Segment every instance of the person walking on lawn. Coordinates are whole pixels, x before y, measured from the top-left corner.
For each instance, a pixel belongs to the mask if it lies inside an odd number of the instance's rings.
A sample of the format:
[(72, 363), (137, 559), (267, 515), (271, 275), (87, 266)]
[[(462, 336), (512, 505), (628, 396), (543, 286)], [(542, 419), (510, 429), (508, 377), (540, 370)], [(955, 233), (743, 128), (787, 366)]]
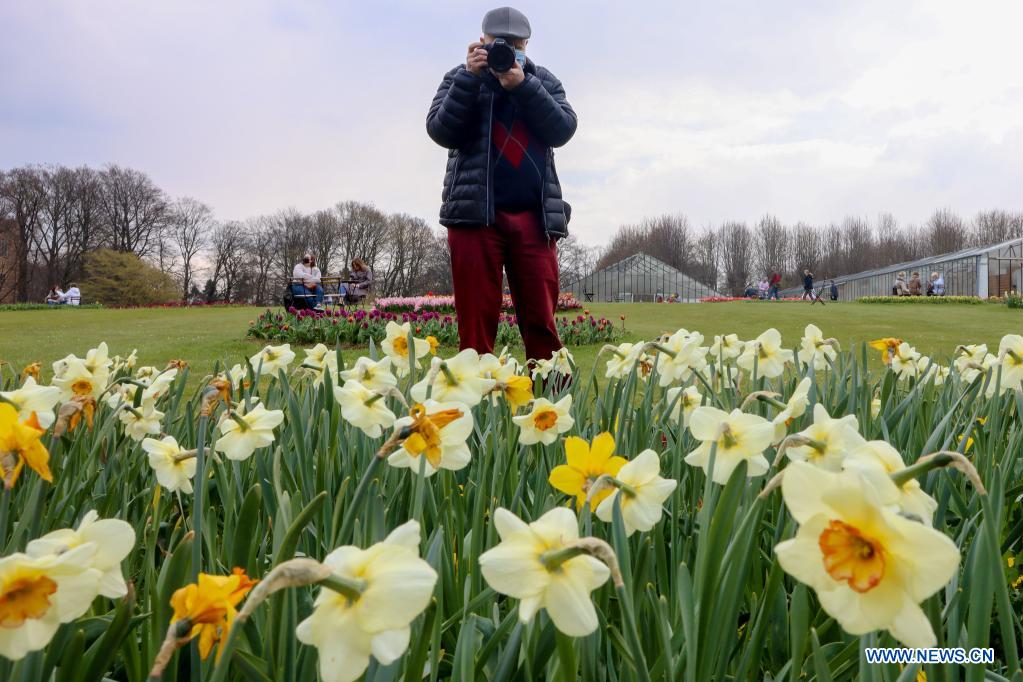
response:
[[(554, 321), (559, 285), (556, 241), (567, 236), (571, 207), (563, 199), (552, 150), (567, 143), (576, 131), (577, 119), (561, 83), (550, 71), (527, 58), (525, 51), (532, 30), (526, 17), (516, 9), (503, 6), (484, 15), (481, 38), (469, 45), (466, 62), (446, 72), (428, 111), (426, 125), (429, 136), (448, 151), (439, 221), (448, 232), (460, 347), (493, 353), (502, 302), (502, 268), (506, 274), (528, 359), (547, 359), (562, 346)], [(514, 61), (507, 70), (497, 71), (490, 62), (490, 50), (514, 48)]]

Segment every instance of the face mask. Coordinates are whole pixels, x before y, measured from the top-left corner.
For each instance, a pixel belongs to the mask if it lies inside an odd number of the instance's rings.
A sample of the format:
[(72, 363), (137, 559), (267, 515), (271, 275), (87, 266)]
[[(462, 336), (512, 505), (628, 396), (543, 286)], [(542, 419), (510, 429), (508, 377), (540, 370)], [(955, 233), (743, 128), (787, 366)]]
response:
[(518, 63), (520, 67), (524, 67), (526, 62), (526, 56), (524, 51), (517, 49), (515, 51), (515, 59), (517, 63)]

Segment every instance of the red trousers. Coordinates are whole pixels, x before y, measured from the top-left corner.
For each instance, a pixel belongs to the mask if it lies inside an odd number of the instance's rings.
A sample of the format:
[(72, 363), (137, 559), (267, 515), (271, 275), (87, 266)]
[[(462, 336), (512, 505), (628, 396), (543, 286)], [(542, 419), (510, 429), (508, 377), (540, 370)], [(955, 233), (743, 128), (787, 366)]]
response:
[(506, 273), (519, 327), (524, 341), (527, 359), (549, 359), (554, 352), (562, 347), (553, 318), (559, 293), (559, 282), (556, 243), (546, 239), (539, 214), (532, 211), (512, 213), (497, 211), (496, 224), (479, 227), (448, 228), (448, 241), (451, 257), (456, 312), (461, 349), (472, 348), (481, 353), (492, 353), (502, 306), (502, 267)]

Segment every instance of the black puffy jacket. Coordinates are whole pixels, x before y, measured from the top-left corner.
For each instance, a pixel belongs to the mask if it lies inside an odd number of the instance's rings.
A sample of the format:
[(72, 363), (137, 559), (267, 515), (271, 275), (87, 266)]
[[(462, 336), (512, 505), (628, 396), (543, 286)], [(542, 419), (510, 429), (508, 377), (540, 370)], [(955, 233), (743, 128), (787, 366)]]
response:
[[(427, 117), (427, 132), (433, 140), (449, 150), (443, 187), (440, 223), (447, 227), (476, 226), (495, 223), (495, 214), (491, 156), (491, 129), (495, 91), (502, 89), (499, 82), (489, 71), (478, 77), (461, 65), (446, 73), (431, 104)], [(543, 225), (548, 239), (559, 239), (567, 236), (571, 207), (563, 198), (553, 159), (553, 148), (564, 145), (575, 134), (578, 118), (567, 100), (562, 84), (551, 72), (527, 59), (524, 69), (525, 79), (519, 86), (507, 93), (520, 111), (530, 132), (547, 146), (545, 176), (542, 189)]]

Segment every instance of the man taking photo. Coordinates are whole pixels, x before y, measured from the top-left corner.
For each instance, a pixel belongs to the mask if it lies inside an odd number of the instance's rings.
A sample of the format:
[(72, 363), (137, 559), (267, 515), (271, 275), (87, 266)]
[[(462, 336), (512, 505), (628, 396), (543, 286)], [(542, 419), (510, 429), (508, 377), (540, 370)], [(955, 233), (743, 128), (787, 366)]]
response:
[(503, 6), (484, 15), (481, 39), (469, 45), (466, 62), (445, 74), (427, 115), (427, 132), (434, 141), (449, 150), (439, 220), (448, 230), (460, 347), (492, 353), (502, 304), (502, 267), (506, 273), (528, 359), (547, 359), (562, 346), (553, 320), (559, 291), (556, 241), (566, 236), (571, 208), (563, 199), (553, 157), (553, 148), (566, 144), (576, 131), (577, 119), (559, 79), (524, 55), (532, 30), (526, 17), (516, 9)]

